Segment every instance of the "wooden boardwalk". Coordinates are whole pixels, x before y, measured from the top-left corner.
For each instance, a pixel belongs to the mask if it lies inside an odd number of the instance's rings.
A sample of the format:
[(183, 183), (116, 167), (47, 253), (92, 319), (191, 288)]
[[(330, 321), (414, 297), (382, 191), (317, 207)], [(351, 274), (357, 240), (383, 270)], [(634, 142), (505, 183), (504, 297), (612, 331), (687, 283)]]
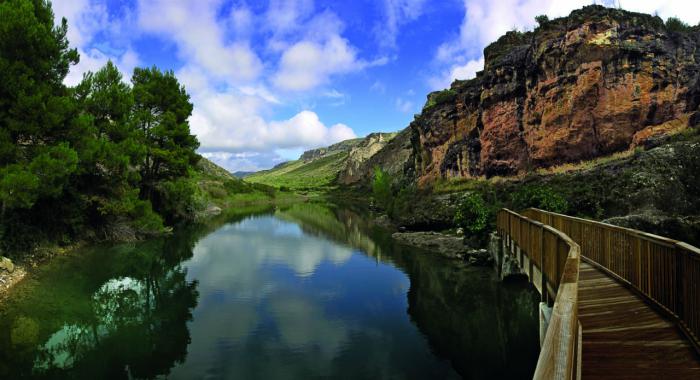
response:
[(515, 259), (542, 295), (543, 305), (551, 307), (551, 317), (547, 317), (547, 312), (541, 312), (541, 324), (546, 328), (534, 379), (700, 379), (700, 249), (678, 241), (640, 231), (536, 209), (528, 209), (519, 214), (503, 208), (497, 215), (497, 230), (502, 239), (499, 258), (506, 252)]
[(587, 379), (700, 379), (700, 363), (693, 348), (679, 330), (674, 322), (658, 313), (646, 302), (630, 290), (606, 274), (582, 260), (580, 265), (579, 278), (579, 302), (578, 315), (582, 328), (582, 378)]

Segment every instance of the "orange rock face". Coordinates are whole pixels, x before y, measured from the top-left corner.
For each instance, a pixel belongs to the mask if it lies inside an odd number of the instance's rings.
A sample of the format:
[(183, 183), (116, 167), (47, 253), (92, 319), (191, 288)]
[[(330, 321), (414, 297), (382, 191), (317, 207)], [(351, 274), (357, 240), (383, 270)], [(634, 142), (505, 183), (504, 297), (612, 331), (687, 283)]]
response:
[(541, 167), (589, 159), (642, 145), (646, 139), (692, 127), (700, 120), (700, 48), (700, 31), (680, 32), (667, 31), (659, 17), (594, 6), (573, 12), (569, 17), (551, 21), (533, 32), (509, 33), (485, 49), (485, 70), (469, 81), (456, 81), (449, 90), (431, 94), (425, 109), (410, 126), (413, 134), (415, 167), (419, 182), (425, 183), (438, 178), (510, 175)]

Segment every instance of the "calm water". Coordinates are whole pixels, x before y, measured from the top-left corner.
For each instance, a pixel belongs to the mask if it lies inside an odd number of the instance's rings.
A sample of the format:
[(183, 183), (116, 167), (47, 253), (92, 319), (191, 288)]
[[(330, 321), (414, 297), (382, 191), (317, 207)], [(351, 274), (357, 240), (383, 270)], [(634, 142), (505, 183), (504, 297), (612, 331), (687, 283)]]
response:
[(385, 231), (367, 224), (362, 216), (348, 210), (315, 204), (306, 204), (234, 218), (216, 228), (181, 231), (169, 238), (134, 244), (94, 248), (56, 259), (24, 282), (0, 308), (0, 379), (49, 378), (298, 379), (330, 378), (373, 379), (529, 378), (534, 370), (538, 349), (537, 295), (525, 284), (502, 284), (495, 279), (491, 269), (461, 267), (424, 252), (397, 246)]

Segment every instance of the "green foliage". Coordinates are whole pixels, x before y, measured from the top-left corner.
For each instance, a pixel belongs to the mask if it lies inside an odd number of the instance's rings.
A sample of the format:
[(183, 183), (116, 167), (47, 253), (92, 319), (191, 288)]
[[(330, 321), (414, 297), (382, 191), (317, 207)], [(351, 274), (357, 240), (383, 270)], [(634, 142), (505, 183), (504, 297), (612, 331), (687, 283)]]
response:
[(666, 29), (673, 32), (687, 32), (691, 30), (691, 29), (690, 25), (689, 25), (678, 18), (676, 17), (670, 17), (666, 20), (665, 25)]
[(564, 197), (559, 193), (555, 192), (552, 188), (539, 185), (524, 185), (517, 188), (517, 189), (512, 195), (512, 203), (514, 210), (522, 210), (528, 208), (536, 208), (559, 213), (566, 213), (568, 209), (568, 203)]
[(541, 27), (545, 26), (549, 21), (549, 20), (548, 16), (543, 14), (544, 15), (539, 15), (535, 17), (535, 20), (538, 24)]
[[(70, 66), (79, 60), (76, 49), (70, 49), (66, 36), (68, 26), (65, 18), (56, 27), (50, 2), (39, 0), (8, 0), (0, 2), (0, 113), (0, 249), (6, 251), (27, 249), (41, 239), (66, 242), (85, 236), (94, 236), (114, 226), (128, 226), (140, 233), (155, 233), (163, 230), (163, 219), (170, 224), (193, 218), (197, 182), (190, 177), (194, 166), (200, 158), (196, 153), (198, 142), (190, 132), (187, 120), (193, 110), (189, 96), (172, 72), (161, 72), (158, 68), (136, 69), (130, 86), (113, 63), (109, 62), (95, 73), (88, 72), (75, 88), (67, 88), (63, 83)], [(216, 191), (226, 194), (225, 186), (221, 185)]]
[(392, 198), (392, 192), (391, 187), (392, 181), (390, 175), (385, 172), (379, 167), (375, 165), (374, 171), (374, 175), (372, 185), (372, 193), (375, 200), (380, 206), (388, 210), (391, 208)]
[(424, 107), (424, 110), (434, 106), (451, 102), (455, 100), (457, 96), (457, 92), (451, 89), (445, 89), (445, 90), (437, 92), (432, 93), (428, 96), (428, 100)]
[(25, 169), (19, 165), (10, 165), (0, 170), (0, 200), (2, 203), (2, 210), (3, 216), (8, 208), (28, 208), (32, 206), (36, 200), (36, 193), (39, 186), (39, 180), (36, 175)]
[(159, 184), (158, 192), (158, 196), (154, 201), (157, 205), (156, 209), (165, 217), (168, 222), (172, 223), (194, 218), (193, 199), (196, 189), (196, 185), (192, 180), (185, 178), (179, 178), (172, 180), (163, 182)]
[(134, 121), (146, 146), (146, 156), (141, 168), (142, 188), (145, 192), (145, 197), (151, 199), (158, 182), (164, 180), (169, 180), (187, 175), (189, 166), (195, 165), (199, 158), (195, 151), (199, 144), (195, 136), (190, 134), (188, 119), (192, 112), (193, 107), (189, 100), (189, 96), (177, 80), (172, 71), (163, 73), (156, 66), (148, 69), (136, 68), (132, 77), (134, 101)]
[(474, 235), (481, 235), (486, 233), (493, 213), (480, 194), (475, 192), (468, 193), (460, 200), (454, 219), (455, 224)]

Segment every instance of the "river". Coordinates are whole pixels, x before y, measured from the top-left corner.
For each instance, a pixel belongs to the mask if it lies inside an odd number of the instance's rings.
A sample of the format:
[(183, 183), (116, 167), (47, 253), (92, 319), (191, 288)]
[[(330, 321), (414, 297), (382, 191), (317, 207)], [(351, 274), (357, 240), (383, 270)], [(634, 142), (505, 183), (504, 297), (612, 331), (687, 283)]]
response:
[(171, 236), (140, 243), (96, 246), (52, 259), (14, 288), (11, 297), (0, 306), (0, 379), (39, 378), (109, 379), (114, 378), (233, 379), (305, 379), (336, 378), (359, 379), (515, 379), (532, 377), (539, 349), (538, 338), (537, 293), (525, 282), (500, 283), (491, 269), (459, 265), (433, 254), (397, 245), (388, 232), (368, 222), (365, 214), (326, 204), (306, 203), (274, 209), (265, 209), (230, 217), (215, 227), (201, 226), (178, 231)]

